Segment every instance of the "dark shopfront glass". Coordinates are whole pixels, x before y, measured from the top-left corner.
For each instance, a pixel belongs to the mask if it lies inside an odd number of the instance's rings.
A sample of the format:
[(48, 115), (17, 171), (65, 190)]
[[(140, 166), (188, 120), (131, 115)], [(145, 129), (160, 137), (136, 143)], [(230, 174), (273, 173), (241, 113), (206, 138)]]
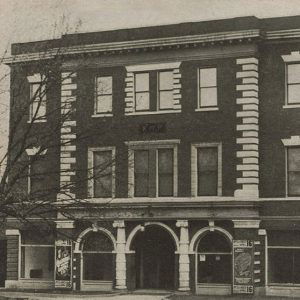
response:
[(268, 258), (269, 262), (268, 269), (269, 283), (294, 284), (300, 284), (300, 248), (272, 248), (268, 250), (270, 254)]
[(214, 232), (210, 232), (203, 236), (200, 240), (198, 245), (197, 266), (197, 278), (198, 283), (215, 284), (230, 284), (232, 281), (232, 259), (231, 246), (229, 242), (224, 236), (218, 233)]

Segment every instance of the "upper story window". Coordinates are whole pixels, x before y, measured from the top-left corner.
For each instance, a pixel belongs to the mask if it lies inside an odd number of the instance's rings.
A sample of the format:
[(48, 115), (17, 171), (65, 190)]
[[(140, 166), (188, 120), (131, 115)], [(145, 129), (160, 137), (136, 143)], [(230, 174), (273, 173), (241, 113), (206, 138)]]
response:
[(161, 141), (161, 144), (157, 143), (137, 142), (128, 142), (130, 158), (129, 167), (129, 196), (134, 197), (158, 197), (177, 196), (177, 147), (174, 143), (174, 141)]
[(127, 115), (132, 114), (150, 114), (172, 112), (181, 111), (181, 75), (179, 69), (180, 63), (161, 63), (163, 64), (140, 65), (126, 67), (127, 71), (127, 76), (125, 79), (126, 85), (125, 112)]
[(217, 196), (221, 195), (222, 191), (222, 185), (221, 154), (221, 144), (211, 143), (206, 144), (192, 144), (192, 156), (191, 160), (192, 166), (191, 165), (192, 175), (192, 196)]
[(136, 73), (135, 76), (135, 110), (138, 111), (146, 111), (150, 109), (150, 100), (149, 79), (149, 73)]
[(94, 113), (96, 115), (110, 114), (112, 113), (112, 109), (113, 87), (113, 83), (112, 76), (98, 76), (100, 77), (96, 77), (95, 92), (95, 96)]
[(115, 195), (115, 149), (112, 147), (105, 147), (101, 148), (90, 148), (88, 152), (88, 167), (89, 171), (88, 186), (88, 191), (89, 197), (97, 197), (101, 198), (114, 197)]
[(217, 97), (217, 69), (215, 68), (202, 68), (198, 69), (198, 105), (197, 109), (207, 109), (216, 108), (218, 104)]
[(287, 92), (286, 90), (287, 96), (286, 95), (287, 100), (287, 105), (300, 104), (300, 64), (287, 64), (286, 69), (287, 67)]
[(287, 147), (287, 192), (288, 196), (299, 196), (300, 194), (300, 148), (299, 146), (297, 147)]
[(40, 74), (39, 73), (29, 76), (27, 76), (28, 81), (30, 84), (30, 90), (29, 121), (32, 122), (42, 122), (46, 121), (46, 85), (45, 78)]
[(168, 109), (172, 109), (173, 107), (173, 72), (169, 71), (162, 71), (158, 73), (158, 100), (159, 104), (158, 105), (160, 110)]

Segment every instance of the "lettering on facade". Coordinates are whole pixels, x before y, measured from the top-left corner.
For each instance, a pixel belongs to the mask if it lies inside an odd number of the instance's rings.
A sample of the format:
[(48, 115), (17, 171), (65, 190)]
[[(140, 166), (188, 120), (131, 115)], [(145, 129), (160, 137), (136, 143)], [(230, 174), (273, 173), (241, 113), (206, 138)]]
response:
[(144, 124), (140, 124), (139, 129), (140, 133), (144, 134), (157, 133), (162, 133), (166, 132), (166, 123), (142, 123)]

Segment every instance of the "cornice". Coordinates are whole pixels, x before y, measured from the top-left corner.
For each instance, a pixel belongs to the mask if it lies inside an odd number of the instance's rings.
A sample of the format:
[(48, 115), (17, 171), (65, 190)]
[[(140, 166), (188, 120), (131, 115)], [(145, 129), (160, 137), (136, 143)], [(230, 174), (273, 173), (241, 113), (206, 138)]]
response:
[(91, 44), (57, 48), (53, 48), (43, 52), (38, 52), (25, 54), (13, 55), (10, 57), (4, 58), (3, 62), (6, 64), (11, 64), (25, 62), (53, 59), (57, 57), (83, 54), (104, 53), (102, 54), (126, 53), (152, 50), (168, 48), (195, 47), (227, 42), (231, 43), (236, 40), (240, 42), (247, 41), (251, 41), (255, 39), (271, 40), (275, 40), (296, 38), (300, 38), (300, 28), (292, 29), (266, 31), (264, 32), (259, 29), (244, 30), (212, 33), (207, 34), (193, 35), (141, 40), (118, 42)]
[(251, 30), (247, 30), (223, 32), (195, 35), (182, 36), (174, 37), (140, 40), (120, 42), (93, 44), (66, 47), (49, 49), (48, 51), (42, 52), (14, 55), (4, 59), (4, 64), (9, 64), (50, 59), (60, 56), (66, 56), (82, 54), (103, 53), (123, 53), (134, 51), (150, 49), (151, 50), (176, 47), (177, 48), (187, 45), (194, 47), (201, 45), (220, 43), (227, 41), (231, 42), (235, 40), (241, 41), (245, 40), (250, 41), (253, 39), (260, 38), (261, 34), (259, 29), (255, 29)]

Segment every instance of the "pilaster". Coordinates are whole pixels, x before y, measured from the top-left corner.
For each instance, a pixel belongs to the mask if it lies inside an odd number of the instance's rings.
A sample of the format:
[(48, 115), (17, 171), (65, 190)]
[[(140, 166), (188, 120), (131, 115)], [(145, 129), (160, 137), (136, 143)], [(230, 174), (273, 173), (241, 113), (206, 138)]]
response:
[(116, 251), (116, 284), (115, 288), (118, 289), (126, 289), (126, 260), (125, 247), (126, 243), (125, 228), (125, 224), (123, 220), (118, 220), (113, 222), (113, 227), (117, 228), (117, 232)]
[(188, 221), (186, 220), (179, 220), (176, 222), (176, 226), (180, 228), (179, 254), (179, 286), (178, 290), (181, 291), (189, 291), (190, 289), (189, 279), (190, 273), (189, 249), (189, 240)]

